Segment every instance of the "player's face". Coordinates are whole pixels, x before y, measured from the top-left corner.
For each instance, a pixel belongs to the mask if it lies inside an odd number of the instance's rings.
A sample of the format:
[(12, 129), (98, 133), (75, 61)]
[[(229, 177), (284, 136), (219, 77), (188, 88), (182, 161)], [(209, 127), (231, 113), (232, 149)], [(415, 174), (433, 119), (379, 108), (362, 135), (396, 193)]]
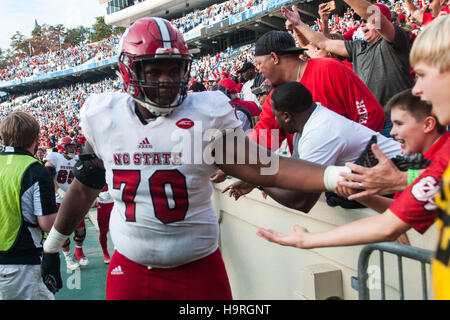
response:
[(40, 160), (41, 161), (43, 160), (44, 156), (44, 152), (41, 150), (37, 150), (35, 154), (36, 158)]
[(150, 100), (161, 105), (171, 105), (177, 97), (180, 89), (179, 84), (180, 81), (184, 80), (185, 72), (185, 63), (181, 61), (166, 59), (168, 60), (158, 60), (158, 62), (145, 62), (142, 69), (141, 79), (159, 84), (159, 86), (153, 86), (144, 88), (145, 93)]
[(424, 133), (425, 125), (424, 121), (417, 121), (411, 114), (411, 113), (398, 107), (394, 107), (391, 111), (391, 120), (393, 124), (392, 129), (390, 133), (395, 139), (401, 143), (402, 150), (405, 154), (416, 153), (424, 153), (428, 150), (423, 150), (425, 146), (425, 140), (426, 134)]
[(76, 146), (72, 144), (67, 144), (69, 145), (65, 145), (64, 156), (69, 159), (71, 159), (76, 152)]
[(420, 96), (421, 100), (428, 101), (432, 106), (432, 111), (442, 125), (450, 125), (450, 91), (447, 89), (450, 88), (450, 71), (443, 72), (441, 73), (437, 68), (421, 62), (414, 66), (417, 77), (417, 80), (412, 90), (413, 94), (417, 96)]

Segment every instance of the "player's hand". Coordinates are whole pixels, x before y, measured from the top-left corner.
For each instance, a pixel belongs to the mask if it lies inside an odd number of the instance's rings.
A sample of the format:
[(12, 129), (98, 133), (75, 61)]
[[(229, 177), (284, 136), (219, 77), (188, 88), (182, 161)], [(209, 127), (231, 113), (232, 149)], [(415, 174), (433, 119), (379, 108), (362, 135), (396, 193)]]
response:
[(255, 187), (251, 184), (247, 183), (243, 181), (239, 181), (234, 183), (222, 190), (222, 193), (227, 193), (225, 192), (229, 191), (229, 197), (234, 197), (236, 201), (237, 200), (242, 196), (251, 192), (254, 188)]
[(335, 188), (334, 191), (336, 194), (342, 197), (347, 198), (352, 195), (359, 192), (360, 190), (342, 186), (338, 184)]
[(404, 233), (398, 237), (395, 241), (396, 242), (401, 244), (410, 246), (410, 243), (408, 237), (406, 233)]
[(284, 6), (281, 7), (281, 11), (286, 20), (285, 26), (286, 25), (286, 30), (292, 30), (294, 27), (303, 23), (298, 12), (298, 10), (296, 6), (292, 4), (292, 11), (288, 9)]
[(346, 180), (338, 182), (338, 185), (355, 189), (363, 189), (364, 191), (351, 195), (347, 198), (350, 200), (354, 200), (371, 195), (378, 194), (384, 195), (402, 191), (407, 187), (404, 174), (397, 168), (391, 160), (384, 155), (375, 143), (371, 147), (374, 154), (378, 160), (378, 164), (372, 168), (368, 168), (351, 163), (346, 163), (346, 166), (352, 170), (352, 173), (341, 173), (341, 176), (345, 178)]
[(327, 8), (327, 3), (320, 3), (318, 7), (318, 13), (323, 23), (329, 20), (330, 12)]
[(260, 228), (256, 234), (261, 237), (271, 242), (277, 243), (284, 246), (290, 246), (300, 248), (307, 248), (305, 244), (305, 239), (309, 234), (308, 230), (304, 228), (294, 224), (293, 230), (295, 231), (291, 234), (287, 235), (270, 229)]
[(226, 173), (219, 169), (214, 176), (210, 178), (210, 181), (214, 183), (220, 183), (226, 180), (227, 175), (226, 174)]
[(62, 288), (62, 280), (60, 270), (60, 261), (59, 252), (53, 253), (45, 253), (44, 251), (41, 266), (41, 275), (44, 283), (47, 287), (54, 295), (58, 290)]

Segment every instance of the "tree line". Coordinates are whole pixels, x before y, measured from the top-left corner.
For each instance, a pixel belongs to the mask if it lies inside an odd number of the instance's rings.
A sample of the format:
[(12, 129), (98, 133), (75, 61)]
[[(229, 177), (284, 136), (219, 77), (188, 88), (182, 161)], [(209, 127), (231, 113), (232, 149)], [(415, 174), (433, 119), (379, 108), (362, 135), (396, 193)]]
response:
[(4, 68), (8, 65), (14, 63), (17, 59), (22, 59), (27, 56), (33, 56), (66, 49), (83, 44), (95, 42), (108, 38), (112, 35), (120, 35), (125, 31), (125, 27), (118, 27), (107, 25), (104, 21), (104, 16), (96, 17), (96, 21), (91, 28), (82, 26), (78, 26), (74, 28), (67, 28), (60, 24), (53, 26), (45, 24), (39, 25), (35, 19), (35, 26), (28, 38), (18, 30), (11, 38), (10, 48), (6, 50), (0, 49), (0, 68)]

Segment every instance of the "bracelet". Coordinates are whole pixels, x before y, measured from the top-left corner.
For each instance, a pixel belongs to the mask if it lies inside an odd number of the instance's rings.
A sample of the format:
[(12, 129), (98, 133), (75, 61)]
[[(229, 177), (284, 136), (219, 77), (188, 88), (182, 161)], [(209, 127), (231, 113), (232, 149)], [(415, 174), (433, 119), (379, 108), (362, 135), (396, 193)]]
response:
[(64, 235), (57, 231), (54, 226), (53, 226), (49, 233), (47, 238), (43, 246), (43, 251), (47, 253), (54, 253), (59, 251), (62, 247), (65, 242), (69, 237), (71, 235)]
[(414, 182), (419, 175), (419, 170), (417, 169), (408, 169), (408, 186)]
[(344, 173), (351, 173), (351, 169), (345, 166), (329, 166), (325, 169), (324, 174), (324, 185), (326, 190), (329, 191), (334, 192), (334, 189), (337, 185), (338, 181), (342, 181), (345, 179), (339, 174)]
[(263, 191), (263, 187), (259, 185), (257, 186), (256, 187), (256, 188), (262, 191)]

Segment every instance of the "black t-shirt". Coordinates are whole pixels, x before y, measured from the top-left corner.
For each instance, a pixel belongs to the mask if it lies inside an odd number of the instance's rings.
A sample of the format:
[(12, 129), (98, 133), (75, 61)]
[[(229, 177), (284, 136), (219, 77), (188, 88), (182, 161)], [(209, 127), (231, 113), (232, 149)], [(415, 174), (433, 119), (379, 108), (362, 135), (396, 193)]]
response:
[(345, 45), (349, 55), (349, 61), (353, 62), (353, 70), (362, 80), (377, 99), (383, 107), (385, 106), (388, 100), (394, 95), (399, 92), (412, 87), (412, 81), (410, 71), (409, 54), (411, 47), (410, 39), (406, 31), (395, 25), (395, 43), (390, 43), (381, 36), (375, 43), (371, 44), (363, 40), (349, 41), (345, 41)]

